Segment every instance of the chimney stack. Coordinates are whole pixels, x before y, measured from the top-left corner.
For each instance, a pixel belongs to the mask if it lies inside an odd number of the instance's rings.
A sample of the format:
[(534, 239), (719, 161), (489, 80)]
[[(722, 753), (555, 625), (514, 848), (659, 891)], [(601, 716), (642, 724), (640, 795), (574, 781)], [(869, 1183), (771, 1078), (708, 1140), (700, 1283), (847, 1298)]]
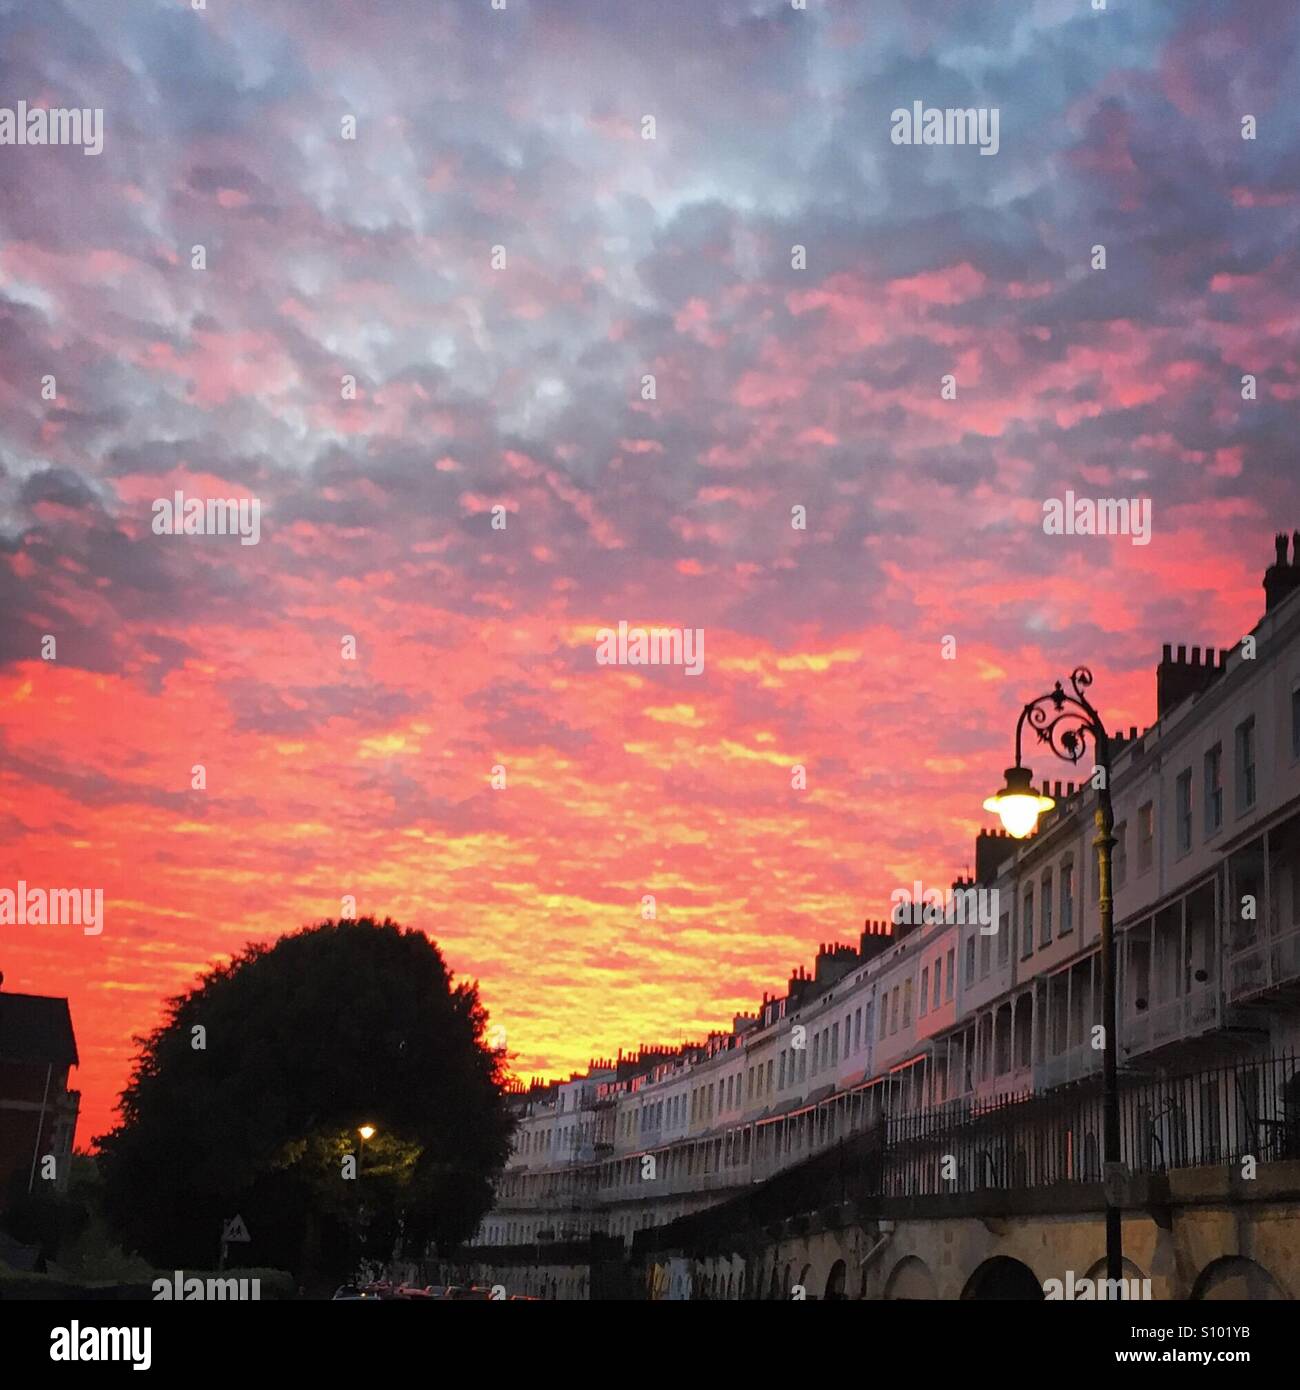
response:
[[(1160, 718), (1191, 696), (1202, 693), (1224, 671), (1225, 655), (1208, 644), (1204, 649), (1204, 662), (1201, 647), (1193, 646), (1189, 660), (1186, 645), (1179, 645), (1176, 656), (1171, 655), (1171, 644), (1164, 644), (1162, 658), (1157, 669), (1157, 717)], [(1134, 741), (1138, 730), (1133, 726), (1128, 733), (1128, 741)], [(1122, 733), (1116, 733), (1115, 740), (1122, 744), (1125, 740)]]
[(1289, 564), (1287, 557), (1287, 538), (1285, 533), (1278, 533), (1275, 538), (1275, 563), (1266, 570), (1263, 581), (1266, 597), (1266, 613), (1271, 611), (1300, 586), (1300, 532), (1292, 532), (1292, 558)]

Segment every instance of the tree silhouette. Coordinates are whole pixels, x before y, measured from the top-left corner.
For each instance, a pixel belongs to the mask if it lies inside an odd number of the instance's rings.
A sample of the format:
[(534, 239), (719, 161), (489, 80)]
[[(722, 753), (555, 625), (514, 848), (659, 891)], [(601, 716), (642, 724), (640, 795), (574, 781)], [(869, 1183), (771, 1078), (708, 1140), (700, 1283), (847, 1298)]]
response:
[[(368, 919), (322, 923), (282, 937), (272, 945), (250, 944), (230, 962), (207, 971), (191, 991), (169, 1000), (161, 1026), (136, 1042), (141, 1051), (119, 1103), (120, 1124), (100, 1141), (106, 1215), (122, 1242), (165, 1268), (213, 1268), (224, 1218), (242, 1215), (252, 1243), (231, 1249), (236, 1260), (293, 1269), (302, 1278), (354, 1268), (364, 1231), (367, 1253), (383, 1257), (399, 1237), (414, 1254), (430, 1239), (449, 1245), (469, 1237), (492, 1201), (491, 1176), (505, 1163), (511, 1127), (502, 1092), (503, 1060), (482, 1042), (486, 1019), (475, 984), (453, 984), (438, 948), (420, 932)], [(344, 1176), (346, 1159), (361, 1148), (361, 1171), (354, 1179)], [(360, 1146), (357, 1128), (373, 1124), (374, 1137)]]

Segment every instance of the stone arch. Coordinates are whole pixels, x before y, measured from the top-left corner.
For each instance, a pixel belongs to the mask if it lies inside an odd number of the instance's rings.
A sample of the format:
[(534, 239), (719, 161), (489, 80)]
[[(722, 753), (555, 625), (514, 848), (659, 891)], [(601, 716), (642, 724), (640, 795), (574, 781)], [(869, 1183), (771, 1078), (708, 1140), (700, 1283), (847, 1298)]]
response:
[(1190, 1296), (1192, 1300), (1234, 1300), (1275, 1301), (1290, 1299), (1278, 1280), (1263, 1266), (1248, 1258), (1240, 1256), (1228, 1256), (1212, 1261), (1198, 1276)]
[(883, 1295), (885, 1300), (934, 1300), (938, 1298), (937, 1284), (932, 1273), (924, 1261), (915, 1256), (907, 1256), (897, 1263), (888, 1278)]
[(961, 1294), (962, 1300), (1001, 1301), (1041, 1301), (1044, 1297), (1042, 1285), (1029, 1267), (1017, 1260), (1002, 1255), (984, 1261), (972, 1274)]
[[(1133, 1280), (1142, 1281), (1149, 1277), (1144, 1271), (1125, 1255), (1121, 1262), (1122, 1277), (1129, 1282)], [(1085, 1277), (1095, 1282), (1107, 1279), (1107, 1262), (1104, 1256), (1094, 1263), (1087, 1271)], [(1132, 1285), (1125, 1293), (1132, 1294)]]
[(847, 1267), (844, 1259), (837, 1259), (831, 1266), (827, 1276), (824, 1295), (824, 1301), (843, 1301), (847, 1299), (846, 1285), (847, 1273)]
[(813, 1270), (811, 1263), (807, 1263), (803, 1265), (797, 1284), (803, 1287), (805, 1300), (809, 1295)]

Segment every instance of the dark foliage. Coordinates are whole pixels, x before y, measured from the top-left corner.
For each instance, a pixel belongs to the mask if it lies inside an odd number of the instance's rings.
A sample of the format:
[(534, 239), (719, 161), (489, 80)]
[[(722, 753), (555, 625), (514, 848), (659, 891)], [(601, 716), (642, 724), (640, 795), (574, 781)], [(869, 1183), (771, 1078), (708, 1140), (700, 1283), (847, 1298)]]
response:
[[(475, 985), (453, 984), (438, 949), (420, 932), (365, 919), (322, 923), (263, 945), (250, 945), (227, 965), (210, 970), (192, 991), (169, 1001), (163, 1023), (145, 1039), (119, 1106), (122, 1122), (100, 1141), (106, 1215), (119, 1239), (162, 1267), (212, 1267), (224, 1218), (242, 1215), (253, 1243), (231, 1250), (234, 1260), (291, 1268), (303, 1276), (349, 1268), (360, 1253), (386, 1255), (399, 1239), (414, 1253), (428, 1240), (451, 1244), (469, 1237), (491, 1201), (491, 1179), (508, 1152), (510, 1122), (502, 1095), (502, 1060), (483, 1044), (484, 1017)], [(354, 1181), (342, 1177), (346, 1155), (357, 1153), (359, 1125), (375, 1125)]]

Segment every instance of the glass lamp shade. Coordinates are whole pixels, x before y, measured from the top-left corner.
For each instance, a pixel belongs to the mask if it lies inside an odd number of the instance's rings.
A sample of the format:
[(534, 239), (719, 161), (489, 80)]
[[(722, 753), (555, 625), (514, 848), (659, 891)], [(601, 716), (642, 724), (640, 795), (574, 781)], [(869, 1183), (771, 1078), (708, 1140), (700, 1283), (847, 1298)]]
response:
[(1024, 838), (1034, 830), (1040, 815), (1055, 805), (1054, 799), (1038, 792), (1032, 785), (1030, 768), (1014, 767), (1006, 770), (1006, 784), (1003, 789), (986, 799), (983, 804), (985, 809), (997, 813), (1009, 834), (1016, 838)]

